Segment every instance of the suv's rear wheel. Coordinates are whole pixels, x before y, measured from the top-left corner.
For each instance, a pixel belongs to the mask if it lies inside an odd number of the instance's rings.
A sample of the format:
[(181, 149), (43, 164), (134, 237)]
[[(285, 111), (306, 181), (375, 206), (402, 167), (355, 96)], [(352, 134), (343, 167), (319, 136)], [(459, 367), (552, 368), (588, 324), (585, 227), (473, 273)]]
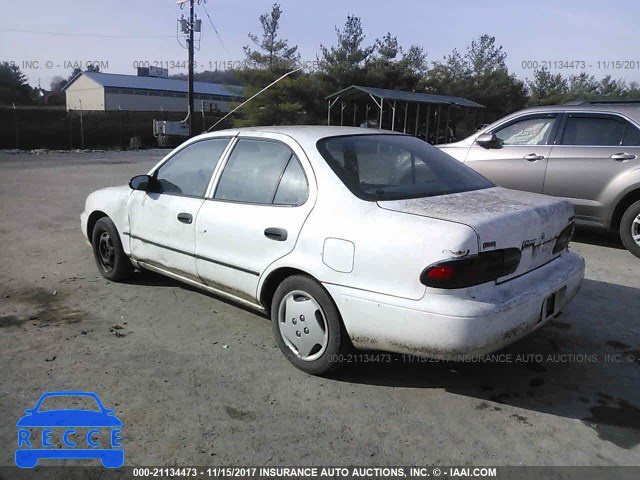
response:
[(318, 375), (325, 374), (337, 368), (342, 361), (341, 356), (350, 345), (337, 308), (326, 290), (314, 280), (305, 276), (297, 275), (285, 279), (276, 290), (272, 303), (271, 314), (274, 336), (279, 347), (290, 362), (307, 373)]
[(636, 256), (640, 258), (640, 200), (630, 206), (623, 215), (620, 225), (620, 236), (626, 248)]

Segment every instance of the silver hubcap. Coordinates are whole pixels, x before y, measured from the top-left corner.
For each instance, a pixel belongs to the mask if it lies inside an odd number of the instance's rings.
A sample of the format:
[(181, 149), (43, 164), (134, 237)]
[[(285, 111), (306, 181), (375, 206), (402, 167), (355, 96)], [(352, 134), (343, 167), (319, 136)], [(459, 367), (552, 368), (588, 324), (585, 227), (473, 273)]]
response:
[(631, 227), (631, 233), (632, 237), (636, 244), (640, 245), (640, 215), (638, 215), (634, 220)]
[(278, 322), (279, 330), (284, 342), (293, 353), (299, 358), (306, 361), (312, 361), (317, 359), (325, 352), (328, 342), (328, 327), (324, 313), (316, 300), (306, 292), (300, 291), (292, 291), (283, 298), (280, 304), (278, 312)]
[(109, 272), (113, 270), (115, 262), (115, 248), (113, 244), (112, 240), (108, 233), (105, 230), (100, 236), (98, 243), (98, 255), (100, 264), (104, 271)]

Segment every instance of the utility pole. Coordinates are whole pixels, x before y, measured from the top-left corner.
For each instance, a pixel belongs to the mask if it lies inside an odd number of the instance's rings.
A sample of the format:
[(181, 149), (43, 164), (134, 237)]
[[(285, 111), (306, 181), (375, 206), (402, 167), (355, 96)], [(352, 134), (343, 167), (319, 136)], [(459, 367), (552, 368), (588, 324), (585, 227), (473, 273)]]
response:
[[(187, 116), (182, 122), (187, 125), (189, 132), (189, 136), (193, 136), (194, 106), (194, 53), (196, 46), (194, 32), (199, 34), (197, 41), (200, 42), (201, 26), (201, 20), (195, 18), (195, 3), (206, 3), (207, 0), (178, 0), (177, 3), (181, 9), (189, 2), (189, 9), (188, 20), (182, 16), (178, 21), (178, 36), (183, 35), (186, 39), (186, 47), (188, 50), (188, 105)], [(184, 47), (179, 37), (178, 42)]]
[(193, 136), (194, 97), (194, 23), (194, 0), (190, 0), (189, 25), (188, 54), (188, 118), (189, 136)]
[(201, 131), (204, 132), (206, 131), (205, 109), (205, 104), (204, 100), (202, 101), (201, 102), (201, 112), (202, 120)]
[(84, 135), (83, 116), (83, 112), (82, 101), (83, 100), (79, 99), (80, 109), (80, 116), (81, 136), (81, 147), (84, 151), (85, 147)]
[(19, 129), (18, 118), (17, 109), (15, 103), (13, 103), (14, 114), (15, 126), (15, 148), (18, 149), (19, 147)]

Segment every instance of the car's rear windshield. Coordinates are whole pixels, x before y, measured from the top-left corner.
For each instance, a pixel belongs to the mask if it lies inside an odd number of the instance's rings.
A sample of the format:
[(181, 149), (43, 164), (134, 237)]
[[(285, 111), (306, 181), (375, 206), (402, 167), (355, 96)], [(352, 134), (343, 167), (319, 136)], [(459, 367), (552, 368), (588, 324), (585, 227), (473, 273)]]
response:
[(338, 177), (359, 198), (372, 201), (392, 200), (436, 196), (488, 188), (495, 186), (491, 182), (470, 168), (422, 140), (410, 136), (393, 134), (365, 134), (323, 138), (317, 142), (317, 148)]

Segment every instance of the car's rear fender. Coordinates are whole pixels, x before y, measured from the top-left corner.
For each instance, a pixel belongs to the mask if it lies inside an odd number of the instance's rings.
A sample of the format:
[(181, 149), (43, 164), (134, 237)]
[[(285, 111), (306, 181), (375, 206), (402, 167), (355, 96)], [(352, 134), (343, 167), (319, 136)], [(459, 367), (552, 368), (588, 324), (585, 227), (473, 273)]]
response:
[[(376, 203), (357, 199), (348, 207), (344, 207), (338, 216), (335, 212), (335, 205), (319, 201), (302, 228), (295, 248), (291, 253), (275, 262), (263, 274), (263, 278), (268, 278), (270, 273), (280, 268), (293, 268), (304, 272), (323, 283), (341, 285), (411, 299), (421, 299), (426, 288), (420, 281), (420, 274), (427, 266), (438, 261), (478, 252), (478, 237), (473, 229), (463, 224), (386, 210), (378, 207)], [(260, 281), (258, 292), (263, 288), (264, 280)]]

